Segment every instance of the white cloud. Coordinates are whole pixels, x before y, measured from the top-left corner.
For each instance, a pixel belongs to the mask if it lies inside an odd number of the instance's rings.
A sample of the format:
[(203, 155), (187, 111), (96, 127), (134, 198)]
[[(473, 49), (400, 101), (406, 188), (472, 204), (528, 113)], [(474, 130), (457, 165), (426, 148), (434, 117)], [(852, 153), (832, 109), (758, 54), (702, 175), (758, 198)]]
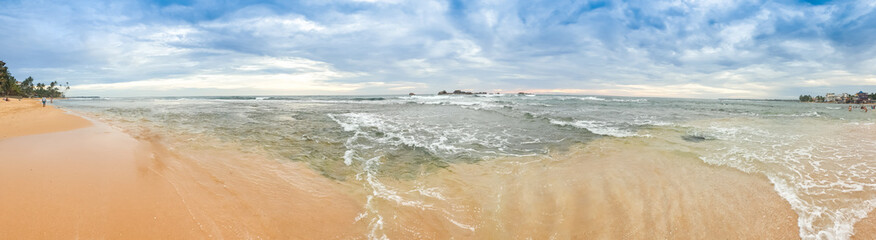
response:
[(291, 15), (285, 16), (256, 16), (244, 18), (239, 18), (202, 23), (198, 26), (206, 29), (227, 31), (233, 33), (248, 32), (257, 37), (280, 37), (303, 32), (318, 32), (326, 30), (326, 27), (314, 22), (308, 20), (301, 16)]
[(713, 87), (692, 83), (687, 84), (667, 85), (607, 85), (602, 88), (596, 89), (525, 89), (520, 91), (537, 93), (560, 94), (575, 94), (598, 95), (623, 96), (638, 96), (657, 97), (680, 98), (727, 98), (749, 96), (764, 97), (749, 90)]
[(357, 2), (374, 3), (380, 3), (397, 4), (403, 2), (402, 0), (350, 0), (353, 2)]
[(355, 94), (396, 93), (450, 89), (582, 89), (619, 94), (657, 94), (678, 89), (702, 92), (701, 96), (767, 96), (800, 86), (874, 85), (873, 31), (866, 27), (875, 20), (873, 3), (833, 3), (817, 6), (789, 2), (733, 1), (653, 1), (598, 4), (579, 2), (493, 0), (469, 2), (453, 7), (447, 1), (359, 0), (313, 1), (251, 5), (229, 2), (145, 8), (137, 4), (96, 2), (60, 2), (53, 4), (26, 2), (5, 4), (6, 11), (0, 10), (0, 53), (18, 74), (31, 75), (39, 79), (68, 81), (83, 90), (153, 88), (164, 91), (168, 88), (240, 89), (241, 93), (274, 89), (308, 89), (314, 91)]
[[(235, 56), (239, 58), (207, 68), (203, 67), (194, 72), (180, 76), (163, 78), (154, 78), (141, 80), (110, 83), (76, 85), (72, 86), (78, 92), (86, 93), (96, 90), (140, 90), (147, 89), (157, 91), (165, 91), (177, 89), (233, 89), (243, 91), (249, 91), (256, 90), (260, 92), (291, 92), (302, 94), (318, 92), (323, 93), (348, 93), (369, 86), (381, 86), (387, 84), (380, 82), (346, 83), (332, 81), (360, 76), (365, 74), (335, 70), (331, 65), (323, 62), (300, 58), (284, 58)], [(237, 65), (240, 63), (246, 63), (246, 65)], [(269, 69), (271, 73), (264, 71)], [(235, 69), (230, 71), (225, 69)]]

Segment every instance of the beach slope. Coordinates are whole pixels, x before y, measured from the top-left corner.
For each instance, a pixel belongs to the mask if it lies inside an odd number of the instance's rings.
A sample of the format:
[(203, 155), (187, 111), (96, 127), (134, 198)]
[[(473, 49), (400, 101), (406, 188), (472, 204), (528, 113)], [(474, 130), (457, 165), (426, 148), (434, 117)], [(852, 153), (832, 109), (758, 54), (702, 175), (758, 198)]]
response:
[[(341, 194), (337, 185), (297, 163), (282, 163), (254, 155), (207, 153), (199, 160), (175, 153), (155, 139), (128, 134), (100, 122), (92, 122), (51, 107), (43, 108), (37, 101), (2, 102), (3, 113), (0, 118), (8, 127), (3, 128), (0, 140), (0, 232), (0, 239), (245, 239), (259, 238), (308, 239), (337, 239), (363, 235), (364, 225), (352, 221), (360, 210), (360, 204)], [(323, 204), (332, 205), (331, 210), (322, 208)]]

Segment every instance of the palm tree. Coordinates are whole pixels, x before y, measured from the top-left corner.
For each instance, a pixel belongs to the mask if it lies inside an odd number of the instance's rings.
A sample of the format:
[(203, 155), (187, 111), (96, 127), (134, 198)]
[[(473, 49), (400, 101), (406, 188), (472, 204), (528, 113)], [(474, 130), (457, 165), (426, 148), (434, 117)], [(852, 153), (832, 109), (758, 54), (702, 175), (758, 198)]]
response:
[(46, 87), (44, 83), (38, 83), (36, 86), (36, 92), (39, 97), (44, 97), (46, 96), (45, 91), (46, 91), (45, 88)]
[(33, 96), (34, 87), (33, 84), (34, 79), (33, 78), (29, 76), (29, 77), (22, 82), (21, 82), (20, 86), (22, 91), (22, 95), (29, 98)]
[(10, 75), (8, 72), (8, 68), (4, 65), (6, 65), (6, 63), (2, 61), (0, 61), (0, 85), (5, 85), (6, 81)]
[(4, 96), (8, 96), (12, 87), (9, 83), (11, 79), (11, 75), (9, 74), (8, 69), (5, 65), (6, 65), (6, 63), (2, 61), (0, 61), (0, 92), (2, 92)]
[(58, 82), (56, 81), (54, 81), (50, 83), (49, 92), (51, 101), (53, 104), (53, 98), (55, 97), (58, 90), (56, 86), (58, 85)]
[(1, 79), (4, 81), (0, 83), (4, 97), (8, 102), (8, 96), (11, 95), (16, 94), (19, 92), (19, 88), (15, 78), (13, 76), (7, 75), (6, 75), (5, 79)]
[(65, 82), (64, 89), (61, 95), (61, 97), (65, 97), (66, 90), (67, 92), (70, 89), (69, 82)]

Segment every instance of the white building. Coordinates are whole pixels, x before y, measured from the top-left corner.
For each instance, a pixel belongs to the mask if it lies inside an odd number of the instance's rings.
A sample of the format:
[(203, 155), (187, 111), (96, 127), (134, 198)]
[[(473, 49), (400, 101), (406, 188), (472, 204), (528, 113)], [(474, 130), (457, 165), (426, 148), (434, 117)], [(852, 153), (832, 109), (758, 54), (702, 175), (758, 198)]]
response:
[(851, 95), (847, 93), (842, 93), (841, 97), (840, 99), (842, 103), (843, 103), (847, 102), (851, 100)]
[(827, 102), (835, 102), (839, 99), (837, 97), (834, 93), (826, 93), (825, 96), (824, 101)]

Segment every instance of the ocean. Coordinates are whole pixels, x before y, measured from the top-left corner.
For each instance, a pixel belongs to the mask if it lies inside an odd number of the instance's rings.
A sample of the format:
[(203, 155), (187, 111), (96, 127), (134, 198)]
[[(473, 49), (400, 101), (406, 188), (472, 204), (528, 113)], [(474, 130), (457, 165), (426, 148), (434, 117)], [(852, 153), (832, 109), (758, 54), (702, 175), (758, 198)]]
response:
[[(350, 188), (351, 196), (361, 199), (364, 211), (353, 221), (367, 224), (369, 239), (450, 236), (508, 236), (503, 232), (526, 231), (509, 237), (562, 238), (578, 236), (562, 234), (589, 220), (575, 220), (574, 214), (596, 214), (581, 205), (601, 201), (598, 192), (580, 190), (586, 188), (623, 197), (604, 200), (608, 203), (676, 201), (680, 197), (706, 206), (717, 200), (691, 192), (654, 200), (663, 188), (671, 189), (677, 184), (694, 184), (672, 169), (698, 164), (716, 169), (731, 168), (770, 182), (776, 195), (784, 199), (795, 213), (801, 239), (847, 239), (854, 233), (854, 225), (876, 207), (876, 111), (848, 110), (849, 105), (750, 100), (720, 100), (554, 95), (505, 95), (337, 96), (271, 96), (112, 98), (71, 99), (56, 102), (58, 106), (103, 121), (132, 133), (147, 131), (164, 136), (174, 144), (209, 148), (215, 141), (230, 144), (238, 151), (261, 154), (280, 161), (302, 162), (324, 177)], [(647, 216), (624, 216), (626, 223), (685, 214), (693, 209), (646, 208)], [(701, 189), (737, 186), (720, 182)], [(422, 235), (431, 230), (449, 235)], [(625, 185), (633, 177), (640, 184)], [(673, 180), (661, 185), (657, 178)], [(742, 189), (722, 189), (729, 194)], [(658, 226), (648, 220), (642, 226)]]

